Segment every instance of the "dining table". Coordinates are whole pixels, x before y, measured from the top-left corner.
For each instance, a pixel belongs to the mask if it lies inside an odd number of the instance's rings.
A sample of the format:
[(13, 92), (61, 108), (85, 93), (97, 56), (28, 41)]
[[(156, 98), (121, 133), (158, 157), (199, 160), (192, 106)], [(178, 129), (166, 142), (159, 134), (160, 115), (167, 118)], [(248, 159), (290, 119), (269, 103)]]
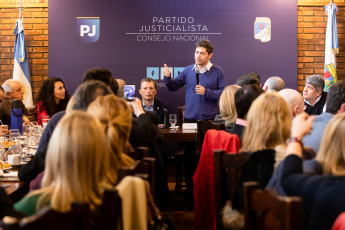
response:
[(163, 135), (165, 141), (170, 142), (188, 142), (197, 141), (197, 129), (183, 129), (182, 127), (178, 127), (175, 129), (169, 128), (165, 128), (161, 129), (161, 131)]
[(4, 175), (0, 177), (0, 187), (2, 187), (6, 192), (14, 203), (18, 201), (27, 194), (29, 190), (29, 186), (28, 184), (24, 182), (19, 180), (18, 175), (18, 173), (19, 167), (13, 167), (13, 168), (6, 170), (4, 170)]

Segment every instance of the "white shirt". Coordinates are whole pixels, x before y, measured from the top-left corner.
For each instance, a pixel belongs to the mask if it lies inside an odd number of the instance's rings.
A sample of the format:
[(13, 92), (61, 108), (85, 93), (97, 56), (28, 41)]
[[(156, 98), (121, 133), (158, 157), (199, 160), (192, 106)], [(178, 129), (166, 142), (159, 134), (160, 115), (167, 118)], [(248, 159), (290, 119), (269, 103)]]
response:
[[(209, 60), (208, 64), (198, 71), (202, 74), (210, 70), (210, 69), (213, 65)], [(194, 72), (195, 71), (196, 65), (196, 63), (193, 68)]]

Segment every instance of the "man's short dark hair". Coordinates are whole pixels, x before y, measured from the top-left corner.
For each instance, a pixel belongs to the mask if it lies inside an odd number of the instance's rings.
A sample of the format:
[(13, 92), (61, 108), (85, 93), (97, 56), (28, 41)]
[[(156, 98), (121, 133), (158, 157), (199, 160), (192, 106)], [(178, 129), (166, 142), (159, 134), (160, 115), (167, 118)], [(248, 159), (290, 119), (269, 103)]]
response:
[(245, 119), (248, 112), (252, 103), (260, 94), (264, 93), (263, 89), (256, 85), (246, 85), (239, 89), (238, 89), (235, 95), (235, 105), (237, 113), (238, 118), (243, 119)]
[(213, 52), (213, 48), (214, 50), (213, 45), (207, 40), (204, 39), (200, 40), (196, 43), (195, 48), (200, 47), (204, 47), (206, 50), (208, 54), (214, 53)]
[(110, 87), (114, 94), (117, 95), (119, 86), (116, 80), (112, 78), (112, 74), (108, 69), (104, 68), (97, 67), (88, 70), (84, 73), (83, 82), (90, 80), (98, 80), (103, 82)]
[(244, 75), (238, 78), (237, 83), (236, 81), (236, 85), (238, 85), (242, 87), (246, 85), (258, 85), (256, 86), (260, 87), (260, 80), (257, 74), (250, 73), (245, 75)]
[(145, 82), (152, 82), (153, 83), (156, 90), (157, 90), (157, 85), (155, 81), (156, 80), (154, 80), (151, 78), (143, 78), (141, 81), (140, 85), (140, 89), (142, 87), (142, 83)]
[(326, 112), (333, 114), (336, 114), (337, 112), (340, 108), (343, 103), (345, 103), (345, 81), (343, 80), (341, 80), (330, 86), (332, 87), (330, 87), (326, 102)]
[(79, 110), (86, 111), (90, 103), (95, 100), (97, 96), (103, 95), (107, 95), (112, 93), (112, 91), (109, 86), (108, 86), (104, 83), (98, 80), (88, 80), (79, 86), (76, 90), (74, 96), (74, 103), (72, 109), (75, 110)]

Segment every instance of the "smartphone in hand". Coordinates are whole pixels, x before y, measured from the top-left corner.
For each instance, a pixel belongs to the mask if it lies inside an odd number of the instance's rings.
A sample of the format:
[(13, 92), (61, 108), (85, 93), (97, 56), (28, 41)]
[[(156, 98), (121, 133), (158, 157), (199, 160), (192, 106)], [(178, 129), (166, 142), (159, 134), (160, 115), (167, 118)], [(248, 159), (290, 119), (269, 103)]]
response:
[(124, 88), (124, 96), (125, 100), (130, 101), (134, 101), (135, 99), (134, 94), (135, 96), (135, 85), (125, 85)]

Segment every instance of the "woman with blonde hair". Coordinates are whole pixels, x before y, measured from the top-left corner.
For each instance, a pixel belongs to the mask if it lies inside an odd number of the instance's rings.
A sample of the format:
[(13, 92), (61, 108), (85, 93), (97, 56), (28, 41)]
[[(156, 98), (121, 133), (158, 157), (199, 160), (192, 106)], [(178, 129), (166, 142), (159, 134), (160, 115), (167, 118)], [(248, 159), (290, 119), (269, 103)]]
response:
[(322, 168), (322, 174), (326, 175), (341, 176), (345, 176), (345, 143), (342, 138), (345, 136), (345, 115), (336, 115), (328, 124), (325, 129), (320, 146), (320, 149), (316, 157), (316, 161), (318, 161)]
[(109, 167), (109, 153), (106, 147), (106, 139), (100, 123), (96, 118), (82, 111), (73, 111), (63, 117), (55, 129), (48, 146), (45, 171), (42, 183), (42, 188), (32, 192), (14, 205), (16, 209), (23, 212), (27, 215), (32, 215), (45, 206), (49, 206), (54, 209), (61, 212), (65, 212), (71, 209), (71, 202), (76, 201), (85, 202), (90, 204), (90, 208), (93, 209), (101, 203), (102, 193), (101, 188)]
[(291, 132), (292, 137), (288, 144), (285, 160), (283, 162), (283, 169), (281, 183), (283, 187), (289, 196), (301, 196), (303, 205), (308, 217), (308, 229), (331, 229), (335, 220), (340, 213), (345, 211), (345, 144), (343, 140), (345, 133), (345, 114), (341, 113), (334, 116), (329, 122), (326, 127), (322, 138), (319, 152), (316, 159), (322, 166), (323, 175), (310, 175), (303, 173), (302, 166), (303, 162), (302, 155), (303, 146), (300, 140), (311, 131), (315, 117), (302, 113), (294, 118), (292, 125)]
[(107, 174), (107, 179), (109, 183), (114, 184), (117, 182), (117, 172), (119, 168), (132, 165), (134, 162), (134, 160), (125, 154), (128, 150), (130, 133), (132, 126), (132, 110), (126, 101), (111, 94), (112, 95), (100, 96), (88, 106), (87, 112), (93, 115), (99, 119), (102, 124), (104, 131), (106, 135), (107, 146), (110, 151), (110, 169)]
[(263, 188), (266, 186), (274, 171), (274, 167), (275, 163), (280, 161), (284, 158), (286, 146), (286, 139), (290, 138), (292, 117), (289, 107), (283, 98), (276, 92), (272, 92), (262, 94), (254, 101), (249, 110), (247, 117), (247, 125), (243, 137), (243, 144), (240, 151), (247, 151), (251, 152), (250, 156), (245, 164), (234, 195), (233, 207), (241, 211), (243, 207), (242, 190), (242, 183), (248, 181), (258, 181), (259, 185)]
[(286, 146), (286, 139), (290, 137), (292, 117), (289, 107), (285, 100), (276, 92), (271, 92), (260, 95), (253, 103), (247, 115), (247, 125), (243, 137), (243, 144), (240, 151), (256, 151), (264, 149), (274, 149), (278, 146)]
[(220, 115), (216, 115), (215, 122), (225, 122), (225, 126), (226, 128), (230, 126), (230, 124), (234, 123), (235, 122), (237, 118), (237, 114), (235, 105), (235, 101), (234, 96), (237, 91), (241, 87), (237, 85), (230, 85), (225, 88), (220, 97), (219, 101), (219, 105)]

